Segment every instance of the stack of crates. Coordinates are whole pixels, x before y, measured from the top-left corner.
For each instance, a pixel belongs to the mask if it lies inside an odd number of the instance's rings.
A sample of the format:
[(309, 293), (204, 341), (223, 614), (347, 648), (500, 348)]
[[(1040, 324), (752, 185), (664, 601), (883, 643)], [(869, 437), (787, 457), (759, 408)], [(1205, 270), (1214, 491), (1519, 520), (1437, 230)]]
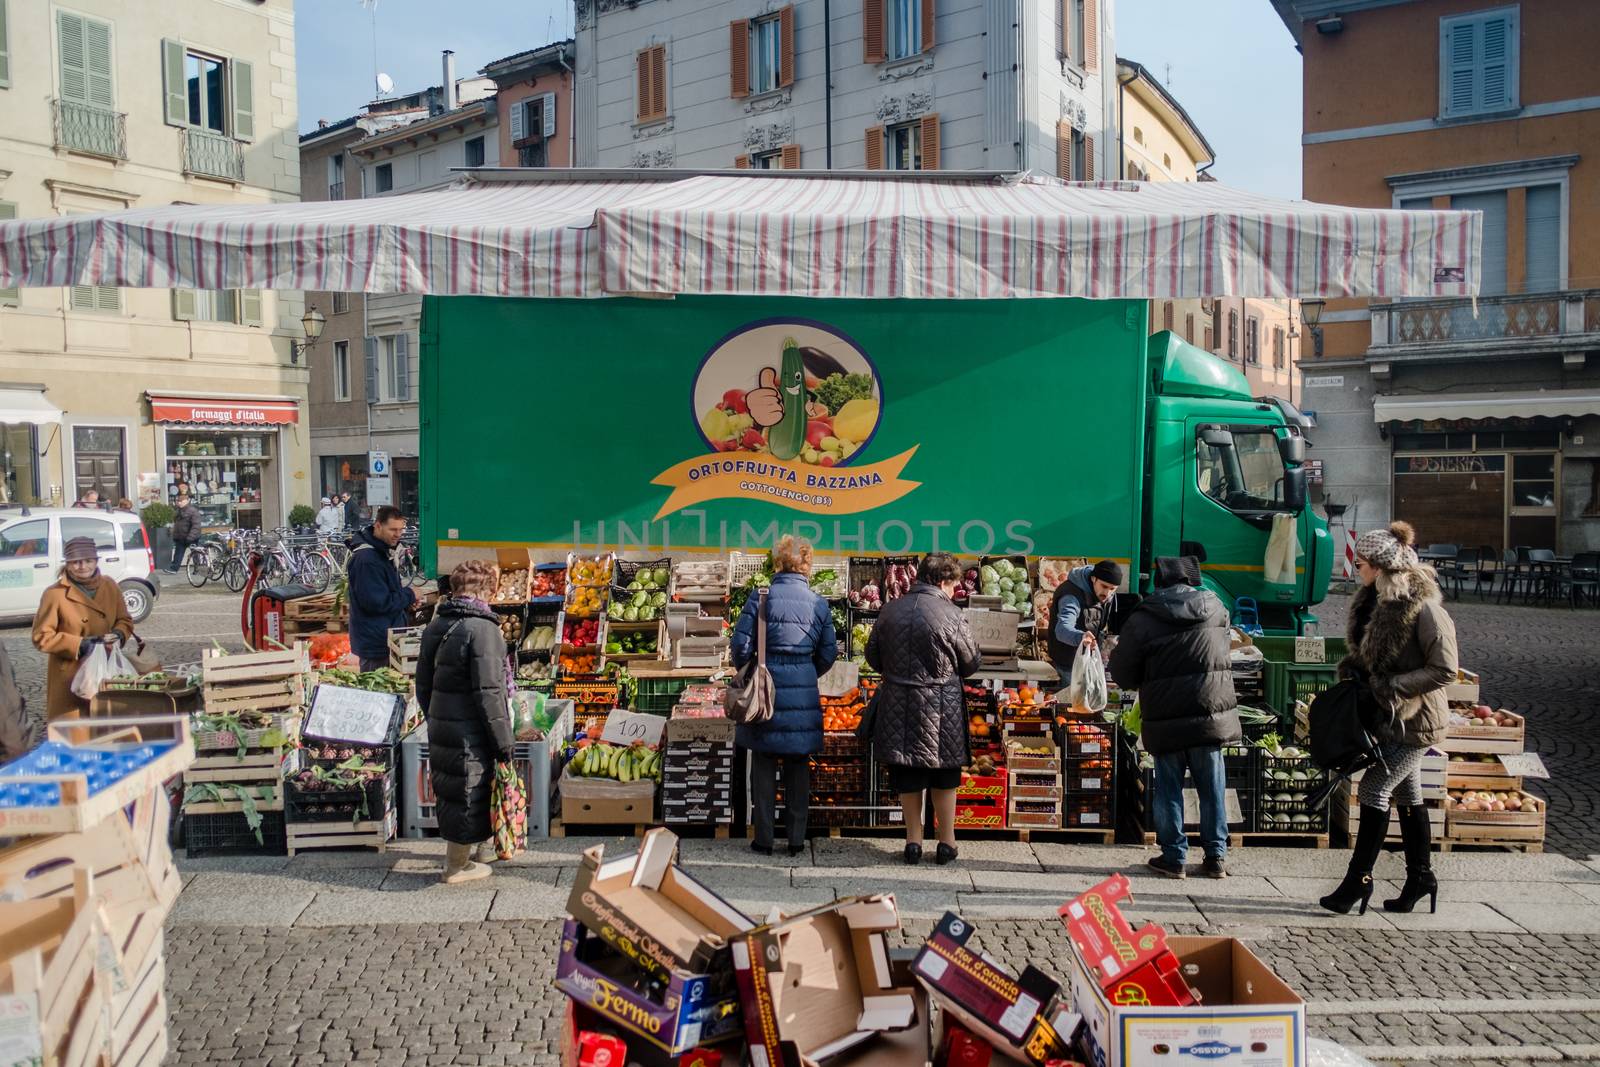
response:
[(734, 724), (728, 718), (675, 718), (664, 725), (665, 750), (662, 766), (662, 804), (663, 822), (668, 825), (702, 825), (727, 826), (733, 822)]
[[(1229, 815), (1227, 824), (1230, 835), (1255, 831), (1258, 788), (1257, 748), (1249, 744), (1223, 746), (1225, 805)], [(1141, 764), (1143, 828), (1147, 834), (1156, 831), (1151, 807), (1155, 791), (1153, 762), (1147, 754)], [(1187, 817), (1194, 805), (1187, 801), (1194, 789), (1192, 776), (1185, 776), (1186, 809), (1185, 832), (1193, 833), (1199, 830), (1198, 819)]]
[(1297, 639), (1293, 637), (1257, 637), (1252, 640), (1265, 657), (1264, 685), (1266, 702), (1291, 728), (1284, 731), (1287, 736), (1292, 730), (1293, 707), (1297, 701), (1307, 703), (1337, 681), (1337, 664), (1346, 654), (1347, 642), (1342, 638), (1321, 638), (1325, 663), (1295, 663), (1295, 644)]
[(633, 710), (644, 713), (666, 715), (670, 714), (679, 697), (688, 686), (708, 684), (710, 676), (654, 676), (646, 674), (636, 676), (637, 688), (633, 703)]
[(1255, 829), (1262, 833), (1297, 834), (1326, 834), (1329, 829), (1329, 804), (1326, 798), (1319, 805), (1310, 803), (1309, 796), (1327, 784), (1327, 775), (1305, 755), (1275, 755), (1260, 749), (1258, 754), (1259, 776), (1258, 812)]

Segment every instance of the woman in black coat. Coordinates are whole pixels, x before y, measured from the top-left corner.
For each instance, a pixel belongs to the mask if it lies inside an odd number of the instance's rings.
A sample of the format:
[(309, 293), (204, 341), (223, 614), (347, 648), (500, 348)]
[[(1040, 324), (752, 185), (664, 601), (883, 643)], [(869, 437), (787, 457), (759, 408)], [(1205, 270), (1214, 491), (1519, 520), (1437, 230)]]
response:
[(921, 861), (923, 792), (931, 789), (938, 835), (937, 862), (944, 865), (957, 858), (954, 833), (956, 794), (963, 766), (971, 761), (962, 679), (977, 672), (982, 656), (964, 613), (950, 598), (961, 576), (960, 565), (947, 553), (932, 553), (922, 561), (913, 590), (885, 606), (869, 637), (866, 653), (868, 664), (883, 675), (875, 701), (872, 740), (879, 759), (888, 765), (890, 788), (900, 795), (906, 830), (905, 862), (915, 864)]
[(495, 762), (511, 760), (514, 738), (508, 700), (508, 668), (505, 639), (487, 599), (498, 586), (499, 568), (489, 561), (473, 560), (461, 564), (451, 573), (451, 596), (443, 601), (422, 636), (416, 679), (417, 700), (427, 719), (430, 769), (440, 835), (447, 843), (444, 883), (455, 884), (488, 876), (490, 867), (474, 858), (474, 848), (491, 837), (490, 812)]

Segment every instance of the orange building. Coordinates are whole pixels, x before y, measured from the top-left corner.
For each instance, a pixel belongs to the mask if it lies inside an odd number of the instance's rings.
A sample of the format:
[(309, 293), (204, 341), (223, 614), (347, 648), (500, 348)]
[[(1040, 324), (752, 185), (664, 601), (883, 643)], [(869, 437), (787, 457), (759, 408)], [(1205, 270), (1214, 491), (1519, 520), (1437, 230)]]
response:
[(574, 47), (569, 39), (493, 61), (479, 71), (494, 81), (497, 89), (497, 105), (500, 113), (498, 157), (502, 166), (547, 167), (571, 167), (573, 158), (574, 133), (572, 101)]
[(1423, 543), (1449, 543), (1499, 554), (1518, 545), (1574, 553), (1600, 549), (1600, 355), (1600, 117), (1600, 8), (1591, 0), (1271, 0), (1304, 54), (1303, 189), (1308, 200), (1368, 207), (1477, 210), (1484, 216), (1479, 299), (1327, 302), (1305, 353), (1302, 406), (1318, 413), (1313, 456), (1322, 461), (1324, 501), (1356, 509), (1353, 522), (1364, 529), (1398, 517), (1413, 522)]

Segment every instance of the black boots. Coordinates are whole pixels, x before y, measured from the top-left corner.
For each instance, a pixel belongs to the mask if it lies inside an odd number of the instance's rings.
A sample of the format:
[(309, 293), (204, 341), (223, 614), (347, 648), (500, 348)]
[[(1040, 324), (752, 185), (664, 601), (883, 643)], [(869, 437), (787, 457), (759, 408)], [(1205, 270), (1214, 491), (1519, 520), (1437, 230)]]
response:
[(1383, 844), (1390, 817), (1389, 812), (1362, 805), (1360, 809), (1359, 826), (1346, 876), (1334, 892), (1320, 899), (1321, 906), (1333, 912), (1347, 914), (1359, 903), (1361, 915), (1366, 912), (1373, 890), (1372, 871)]
[(1431, 869), (1431, 828), (1426, 807), (1421, 805), (1400, 808), (1398, 814), (1405, 858), (1407, 878), (1398, 898), (1383, 901), (1384, 910), (1391, 912), (1410, 913), (1418, 902), (1425, 896), (1430, 899), (1430, 912), (1437, 912), (1438, 881)]

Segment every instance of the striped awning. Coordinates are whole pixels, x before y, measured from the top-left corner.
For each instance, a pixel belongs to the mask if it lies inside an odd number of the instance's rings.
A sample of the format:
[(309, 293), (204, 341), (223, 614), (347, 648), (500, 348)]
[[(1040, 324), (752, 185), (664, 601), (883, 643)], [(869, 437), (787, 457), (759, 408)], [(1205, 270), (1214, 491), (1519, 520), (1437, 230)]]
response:
[(1214, 183), (1067, 183), (1034, 175), (842, 176), (835, 173), (545, 173), (479, 173), (446, 190), (370, 199), (276, 205), (186, 205), (0, 223), (0, 285), (229, 288), (587, 298), (623, 293), (779, 295), (858, 298), (1013, 298), (1376, 297), (1469, 296), (1477, 293), (1481, 213), (1358, 209), (1257, 197)]

